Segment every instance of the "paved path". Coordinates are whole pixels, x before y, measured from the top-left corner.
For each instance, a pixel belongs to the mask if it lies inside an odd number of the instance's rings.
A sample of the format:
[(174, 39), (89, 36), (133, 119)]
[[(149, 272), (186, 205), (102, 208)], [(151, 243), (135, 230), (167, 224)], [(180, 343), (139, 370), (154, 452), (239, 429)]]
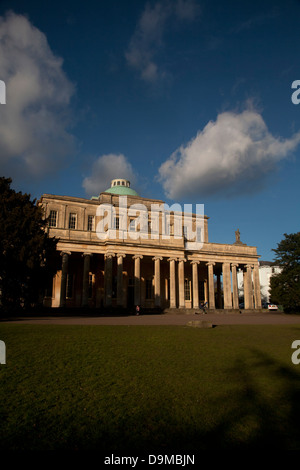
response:
[(248, 324), (255, 325), (269, 325), (300, 324), (300, 315), (290, 315), (279, 313), (271, 313), (270, 312), (257, 314), (253, 313), (229, 314), (181, 314), (173, 315), (169, 314), (155, 315), (143, 315), (137, 316), (133, 315), (125, 316), (95, 316), (89, 317), (85, 316), (55, 317), (27, 317), (12, 319), (7, 321), (3, 320), (0, 323), (20, 324), (59, 325), (184, 325), (193, 320), (203, 320), (211, 322), (215, 325), (244, 325)]

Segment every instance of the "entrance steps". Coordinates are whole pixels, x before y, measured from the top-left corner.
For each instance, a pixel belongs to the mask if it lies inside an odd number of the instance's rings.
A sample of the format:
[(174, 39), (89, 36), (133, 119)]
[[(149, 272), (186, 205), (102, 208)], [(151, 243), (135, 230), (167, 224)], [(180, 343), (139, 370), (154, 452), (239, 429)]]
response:
[[(262, 309), (209, 309), (205, 309), (205, 313), (208, 314), (253, 314), (262, 313)], [(196, 314), (202, 315), (204, 310), (198, 309), (174, 308), (166, 308), (164, 309), (163, 309), (162, 313), (167, 314), (183, 314), (187, 315)]]

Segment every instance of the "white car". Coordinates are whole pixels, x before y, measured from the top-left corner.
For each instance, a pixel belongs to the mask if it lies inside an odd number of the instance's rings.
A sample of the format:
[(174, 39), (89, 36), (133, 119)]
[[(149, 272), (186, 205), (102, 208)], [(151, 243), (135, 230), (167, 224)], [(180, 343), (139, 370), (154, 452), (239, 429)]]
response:
[(278, 310), (278, 306), (274, 304), (268, 304), (268, 310)]

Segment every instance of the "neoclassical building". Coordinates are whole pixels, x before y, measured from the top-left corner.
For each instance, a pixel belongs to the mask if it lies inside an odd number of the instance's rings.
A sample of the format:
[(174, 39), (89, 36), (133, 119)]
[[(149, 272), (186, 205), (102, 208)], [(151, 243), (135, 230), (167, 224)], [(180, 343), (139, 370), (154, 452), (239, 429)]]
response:
[(244, 309), (261, 309), (258, 254), (255, 246), (248, 246), (240, 241), (239, 230), (233, 244), (210, 243), (208, 235), (208, 217), (199, 211), (186, 211), (176, 205), (169, 207), (163, 201), (141, 197), (130, 186), (130, 182), (123, 179), (116, 179), (111, 182), (111, 187), (90, 199), (44, 194), (39, 201), (49, 222), (49, 235), (58, 238), (56, 261), (57, 271), (46, 293), (44, 304), (50, 307), (73, 308), (80, 307), (112, 311), (123, 308), (132, 309), (138, 304), (144, 309), (155, 309), (188, 313), (198, 311), (200, 303), (207, 302), (210, 311), (239, 312), (239, 302), (237, 272), (243, 272)]

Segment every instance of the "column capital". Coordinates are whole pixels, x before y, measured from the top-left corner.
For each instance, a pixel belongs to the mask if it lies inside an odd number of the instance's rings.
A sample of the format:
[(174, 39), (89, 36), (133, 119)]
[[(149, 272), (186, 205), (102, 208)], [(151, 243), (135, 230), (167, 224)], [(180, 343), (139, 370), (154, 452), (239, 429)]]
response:
[(126, 254), (122, 253), (116, 253), (116, 255), (114, 255), (118, 258), (122, 258), (121, 257), (123, 258), (126, 257)]
[(91, 253), (85, 252), (84, 253), (83, 252), (81, 256), (83, 257), (88, 256), (93, 256), (93, 254)]
[(193, 264), (198, 264), (196, 265), (200, 264), (200, 261), (198, 260), (190, 260), (190, 263)]
[(216, 263), (214, 262), (208, 262), (207, 261), (206, 266), (215, 266)]
[(152, 259), (152, 261), (161, 260), (159, 261), (163, 260), (163, 257), (159, 256), (154, 256)]
[(71, 254), (71, 252), (67, 251), (61, 251), (60, 254), (60, 256), (66, 255), (65, 254), (70, 256)]
[(255, 267), (251, 264), (246, 264), (245, 266), (248, 270), (248, 268), (252, 268)]
[(238, 263), (231, 263), (231, 267), (237, 267), (235, 268), (239, 267), (239, 264)]
[(104, 258), (107, 259), (109, 259), (115, 257), (115, 253), (108, 252), (104, 254)]
[(179, 257), (178, 259), (179, 263), (180, 261), (185, 262), (187, 261), (187, 259), (183, 257)]
[(135, 259), (133, 260), (138, 259), (143, 259), (143, 255), (137, 254), (133, 256), (132, 259)]
[(177, 257), (171, 257), (166, 260), (170, 262), (173, 261), (177, 261)]

